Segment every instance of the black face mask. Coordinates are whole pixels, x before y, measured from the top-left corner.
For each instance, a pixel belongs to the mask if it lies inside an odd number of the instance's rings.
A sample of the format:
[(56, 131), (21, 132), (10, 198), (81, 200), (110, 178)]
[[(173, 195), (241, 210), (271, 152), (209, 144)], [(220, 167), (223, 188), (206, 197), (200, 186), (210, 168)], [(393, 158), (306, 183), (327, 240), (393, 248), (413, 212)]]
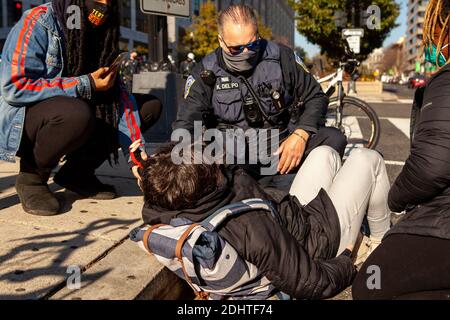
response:
[(103, 25), (106, 21), (108, 17), (109, 13), (109, 7), (108, 5), (91, 0), (87, 1), (88, 15), (88, 19), (90, 23), (91, 23), (93, 27), (99, 27)]

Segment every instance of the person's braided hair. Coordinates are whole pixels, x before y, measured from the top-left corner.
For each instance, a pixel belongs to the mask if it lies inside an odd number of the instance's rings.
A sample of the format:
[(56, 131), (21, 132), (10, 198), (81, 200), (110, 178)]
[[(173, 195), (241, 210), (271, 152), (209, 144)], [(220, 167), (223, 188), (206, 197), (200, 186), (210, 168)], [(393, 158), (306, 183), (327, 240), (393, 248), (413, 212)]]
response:
[[(105, 67), (111, 64), (119, 52), (120, 24), (120, 17), (118, 1), (111, 1), (110, 8), (110, 15), (106, 22), (98, 29), (106, 30), (106, 34), (103, 33), (101, 37), (95, 37), (87, 31), (91, 30), (87, 27), (82, 27), (81, 29), (75, 28), (68, 31), (67, 47), (68, 57), (67, 72), (72, 76), (78, 76), (96, 71), (100, 67)], [(73, 0), (72, 4), (80, 7), (81, 11), (81, 21), (88, 23), (87, 12), (85, 0)], [(97, 68), (94, 70), (91, 68)]]
[[(431, 47), (434, 43), (437, 47), (436, 63), (438, 66), (438, 59), (445, 41), (449, 41), (450, 31), (450, 0), (430, 0), (425, 14), (423, 30), (423, 47)], [(437, 26), (441, 26), (441, 31), (438, 38), (435, 40), (435, 32)]]
[[(71, 4), (79, 6), (81, 13), (82, 29), (75, 28), (68, 30), (66, 35), (67, 39), (66, 58), (67, 63), (64, 72), (68, 76), (79, 76), (89, 74), (97, 70), (101, 67), (106, 67), (110, 65), (120, 52), (119, 46), (120, 32), (120, 20), (119, 1), (110, 1), (110, 14), (107, 20), (102, 26), (95, 28), (89, 25), (87, 8), (85, 4), (85, 0), (72, 0)], [(104, 120), (107, 124), (117, 129), (117, 112), (120, 102), (120, 93), (117, 85), (106, 92), (97, 92), (94, 100), (97, 118)], [(106, 148), (105, 150), (111, 150), (116, 162), (118, 158), (117, 147), (117, 134), (115, 130), (111, 130), (111, 134), (107, 140), (99, 147)]]

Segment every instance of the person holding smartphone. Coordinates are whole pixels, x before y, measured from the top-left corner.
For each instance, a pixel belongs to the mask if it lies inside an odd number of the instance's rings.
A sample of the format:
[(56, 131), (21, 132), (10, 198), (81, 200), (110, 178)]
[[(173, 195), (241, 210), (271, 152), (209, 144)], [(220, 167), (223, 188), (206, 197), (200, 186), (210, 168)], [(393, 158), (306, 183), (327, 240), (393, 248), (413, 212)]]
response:
[[(0, 160), (15, 162), (15, 156), (20, 157), (20, 170), (16, 182), (16, 189), (24, 210), (28, 213), (38, 215), (53, 215), (59, 212), (60, 204), (48, 187), (47, 182), (51, 172), (64, 156), (65, 162), (53, 179), (57, 184), (84, 197), (99, 199), (111, 199), (116, 197), (115, 187), (102, 183), (95, 175), (95, 170), (106, 160), (117, 162), (119, 146), (123, 150), (132, 168), (137, 164), (134, 154), (130, 155), (128, 147), (136, 140), (141, 140), (142, 158), (146, 157), (142, 133), (155, 123), (161, 112), (160, 102), (153, 97), (131, 95), (117, 74), (117, 69), (109, 69), (119, 54), (120, 22), (118, 2), (109, 0), (55, 0), (28, 10), (10, 32), (4, 47), (0, 69)], [(77, 22), (77, 10), (81, 19)]]

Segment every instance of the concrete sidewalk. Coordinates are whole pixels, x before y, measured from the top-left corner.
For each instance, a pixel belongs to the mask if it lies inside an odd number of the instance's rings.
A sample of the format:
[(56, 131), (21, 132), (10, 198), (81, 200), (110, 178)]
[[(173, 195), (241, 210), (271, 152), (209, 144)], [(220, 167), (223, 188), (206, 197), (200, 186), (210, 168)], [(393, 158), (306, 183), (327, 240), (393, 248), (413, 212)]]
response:
[[(143, 201), (141, 193), (123, 158), (119, 167), (112, 168), (106, 163), (97, 172), (100, 179), (106, 183), (113, 184), (117, 189), (121, 197), (110, 201), (99, 201), (79, 198), (74, 194), (61, 188), (50, 180), (50, 186), (64, 206), (62, 214), (51, 217), (39, 217), (24, 213), (19, 202), (14, 186), (19, 164), (0, 163), (0, 299), (129, 299), (144, 298), (149, 299), (178, 298), (186, 287), (172, 274), (128, 239), (128, 233), (135, 227), (142, 225), (141, 212)], [(79, 266), (81, 272), (81, 289), (71, 291), (67, 286), (67, 280)]]

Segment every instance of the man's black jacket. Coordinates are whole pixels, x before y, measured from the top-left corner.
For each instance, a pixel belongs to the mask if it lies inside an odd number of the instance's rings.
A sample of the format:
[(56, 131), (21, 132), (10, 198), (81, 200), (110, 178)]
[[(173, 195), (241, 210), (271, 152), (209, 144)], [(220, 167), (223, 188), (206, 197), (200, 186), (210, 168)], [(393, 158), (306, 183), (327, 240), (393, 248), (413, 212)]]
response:
[(276, 288), (298, 299), (320, 299), (332, 297), (350, 285), (355, 274), (353, 263), (347, 255), (336, 256), (340, 240), (340, 226), (333, 204), (324, 190), (310, 203), (303, 208), (295, 197), (273, 189), (264, 191), (258, 183), (237, 166), (225, 172), (225, 178), (213, 193), (198, 201), (194, 208), (178, 211), (167, 211), (145, 205), (143, 212), (143, 220), (149, 224), (168, 224), (172, 218), (187, 218), (194, 222), (200, 222), (218, 209), (229, 204), (252, 198), (259, 198), (271, 200), (277, 208), (283, 224), (278, 224), (272, 216), (265, 211), (256, 210), (231, 219), (222, 226), (219, 233), (228, 243), (232, 245), (243, 258), (255, 265), (272, 283)]
[(391, 210), (398, 212), (407, 211), (407, 215), (388, 233), (406, 233), (450, 239), (450, 94), (450, 68), (448, 64), (429, 80), (424, 92), (418, 91), (415, 98), (415, 104), (420, 104), (420, 113), (416, 121), (416, 127), (414, 128), (411, 152), (402, 171), (391, 188), (388, 199)]
[[(309, 72), (303, 64), (296, 61), (295, 53), (289, 48), (279, 44), (280, 50), (280, 62), (283, 75), (283, 82), (288, 93), (293, 97), (302, 102), (302, 106), (299, 111), (299, 116), (296, 122), (296, 127), (312, 133), (316, 133), (319, 127), (324, 126), (324, 121), (328, 106), (329, 99), (324, 93), (320, 85)], [(203, 115), (209, 113), (211, 108), (212, 88), (204, 83), (201, 79), (200, 74), (203, 69), (203, 64), (199, 63), (193, 68), (192, 75), (195, 80), (194, 84), (190, 87), (188, 96), (180, 103), (177, 118), (173, 125), (173, 130), (183, 128), (192, 132), (194, 127), (194, 121), (203, 121)], [(218, 48), (212, 54), (217, 55), (218, 61), (221, 68), (226, 69), (222, 54), (222, 49)]]

